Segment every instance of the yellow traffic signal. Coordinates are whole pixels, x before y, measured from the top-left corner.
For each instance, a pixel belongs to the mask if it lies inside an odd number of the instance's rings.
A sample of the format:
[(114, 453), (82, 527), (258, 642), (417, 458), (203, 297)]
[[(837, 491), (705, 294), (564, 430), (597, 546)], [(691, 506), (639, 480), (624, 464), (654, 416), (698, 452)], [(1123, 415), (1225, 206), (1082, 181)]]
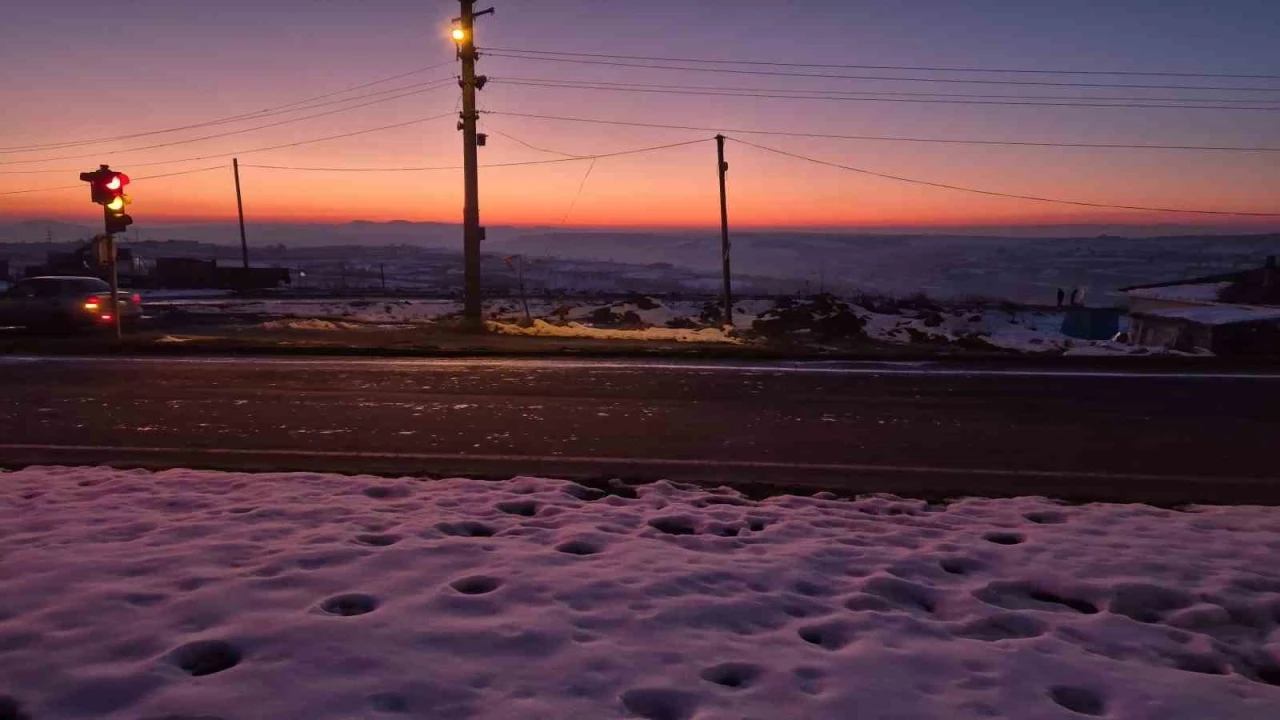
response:
[(126, 202), (125, 196), (121, 195), (115, 197), (108, 202), (106, 206), (109, 211), (118, 212), (124, 209)]

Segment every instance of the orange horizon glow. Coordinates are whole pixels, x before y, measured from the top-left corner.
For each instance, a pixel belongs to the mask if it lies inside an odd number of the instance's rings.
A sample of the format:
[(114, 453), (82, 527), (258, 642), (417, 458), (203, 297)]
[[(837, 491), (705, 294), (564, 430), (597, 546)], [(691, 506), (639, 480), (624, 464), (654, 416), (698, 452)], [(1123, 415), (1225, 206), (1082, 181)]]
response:
[[(493, 77), (480, 95), (480, 130), (489, 136), (481, 152), (480, 207), (482, 224), (575, 229), (711, 230), (720, 227), (714, 131), (628, 126), (628, 122), (726, 129), (730, 230), (921, 231), (936, 229), (1089, 225), (1172, 225), (1280, 232), (1280, 218), (1082, 207), (1000, 197), (927, 186), (931, 183), (1088, 203), (1279, 214), (1280, 165), (1274, 153), (1196, 152), (1037, 146), (1038, 141), (1280, 147), (1273, 116), (1257, 113), (951, 105), (804, 102), (756, 97), (627, 94), (503, 83), (524, 76), (600, 81), (716, 83), (716, 78), (621, 68), (555, 66), (493, 54), (481, 56), (480, 71)], [(162, 224), (234, 222), (237, 213), (230, 156), (240, 157), (246, 223), (339, 224), (357, 220), (459, 223), (462, 215), (461, 140), (454, 126), (458, 107), (456, 51), (447, 7), (423, 17), (377, 20), (379, 31), (327, 33), (330, 46), (299, 45), (297, 58), (262, 37), (226, 58), (226, 35), (195, 33), (195, 20), (174, 9), (177, 34), (144, 32), (117, 48), (131, 81), (110, 86), (116, 111), (104, 123), (95, 71), (39, 44), (25, 60), (50, 63), (45, 77), (12, 73), (0, 81), (14, 102), (0, 132), (0, 219), (50, 219), (94, 223), (101, 218), (85, 187), (29, 193), (25, 190), (74, 186), (76, 174), (105, 163), (131, 175), (129, 212), (140, 232)], [(701, 47), (691, 28), (652, 13), (632, 15), (636, 38), (592, 33), (528, 7), (505, 7), (476, 27), (477, 41), (603, 52), (660, 52), (659, 42), (674, 54), (716, 56), (715, 46)], [(778, 23), (765, 18), (801, 10), (743, 7), (741, 22), (793, 33), (818, 62), (898, 62), (857, 55), (884, 39), (858, 25)], [(358, 92), (365, 93), (416, 83), (430, 88), (365, 104), (298, 113), (297, 122), (247, 119), (189, 132), (163, 132), (241, 113), (248, 115), (426, 65), (421, 74)], [(743, 77), (718, 81), (777, 89), (903, 90), (891, 83)], [(789, 133), (1027, 142), (1023, 147), (789, 137)], [(982, 41), (938, 36), (933, 43), (959, 42), (954, 57), (972, 57), (1007, 40), (999, 27)], [(725, 57), (755, 57), (761, 33), (720, 39)], [(266, 169), (263, 165), (302, 168), (446, 168), (411, 172), (332, 172)], [(695, 144), (605, 158), (562, 162), (566, 155), (606, 155), (697, 140)], [(871, 172), (861, 173), (774, 154), (737, 140)], [(156, 137), (80, 144), (77, 140), (152, 131)], [(616, 26), (615, 11), (593, 14), (600, 28)], [(1026, 56), (1027, 65), (1058, 67), (1070, 62)], [(285, 13), (288, 26), (322, 18)], [(604, 121), (590, 122), (530, 117), (536, 114)], [(546, 33), (578, 34), (557, 44)], [(898, 182), (875, 174), (915, 179), (927, 184)], [(47, 150), (2, 150), (36, 145)]]

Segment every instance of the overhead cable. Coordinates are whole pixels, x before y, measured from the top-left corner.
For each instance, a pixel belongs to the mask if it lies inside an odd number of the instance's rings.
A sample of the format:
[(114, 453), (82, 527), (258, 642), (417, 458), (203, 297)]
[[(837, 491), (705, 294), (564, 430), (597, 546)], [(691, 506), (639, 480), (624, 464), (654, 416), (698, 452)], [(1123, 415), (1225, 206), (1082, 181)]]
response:
[(491, 57), (500, 57), (526, 60), (658, 70), (782, 77), (902, 82), (1062, 87), (1111, 88), (1171, 90), (1191, 90), (1234, 91), (1280, 93), (1280, 87), (1181, 85), (1163, 85), (1120, 83), (1070, 82), (983, 79), (933, 78), (910, 76), (864, 75), (852, 75), (724, 68), (666, 64), (643, 63), (582, 58), (572, 58), (515, 54), (490, 50), (486, 54)]
[(762, 66), (832, 69), (883, 70), (968, 73), (1082, 75), (1174, 77), (1190, 77), (1280, 80), (1280, 75), (1195, 72), (1113, 70), (1018, 69), (983, 67), (926, 66), (803, 63), (734, 59), (716, 59), (576, 52), (494, 47), (484, 49), (489, 52), (501, 52), (557, 56), (713, 64), (728, 64)]
[(911, 178), (884, 173), (815, 158), (730, 137), (734, 142), (778, 155), (800, 160), (815, 164), (844, 170), (889, 180), (925, 186), (997, 197), (1085, 207), (1222, 216), (1280, 217), (1280, 212), (1223, 211), (1128, 205), (1068, 200), (987, 190)]
[(488, 110), (487, 114), (495, 115), (615, 126), (744, 134), (863, 141), (950, 144), (1028, 147), (1081, 148), (1150, 150), (1213, 151), (1249, 153), (1269, 153), (1280, 152), (1280, 147), (1250, 146), (1220, 146), (1198, 145), (1101, 143), (994, 140), (870, 135), (833, 134), (778, 130), (750, 129), (632, 121)]
[[(33, 145), (0, 148), (0, 154), (37, 151), (103, 143), (171, 133), (253, 119), (340, 103), (362, 98), (395, 92), (396, 89), (314, 104), (313, 102), (433, 70), (453, 62), (449, 61), (391, 76), (285, 104), (257, 111), (229, 116), (187, 125), (113, 136)], [(399, 88), (405, 89), (433, 83), (438, 79)]]

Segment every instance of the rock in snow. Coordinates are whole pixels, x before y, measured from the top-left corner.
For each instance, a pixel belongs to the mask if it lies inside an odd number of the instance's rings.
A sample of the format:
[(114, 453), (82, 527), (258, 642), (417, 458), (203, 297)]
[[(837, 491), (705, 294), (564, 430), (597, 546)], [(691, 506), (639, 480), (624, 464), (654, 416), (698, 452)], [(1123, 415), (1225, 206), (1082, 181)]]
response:
[(158, 473), (97, 468), (32, 468), (0, 477), (0, 716), (35, 718), (357, 718), (726, 720), (943, 718), (1218, 720), (1275, 718), (1280, 707), (1280, 510), (1255, 507), (1197, 507), (1179, 511), (1136, 505), (1063, 506), (1042, 498), (967, 499), (940, 506), (881, 495), (851, 501), (787, 496), (755, 501), (736, 493), (663, 483), (606, 492), (546, 479), (424, 481), (310, 474), (236, 474), (174, 470)]

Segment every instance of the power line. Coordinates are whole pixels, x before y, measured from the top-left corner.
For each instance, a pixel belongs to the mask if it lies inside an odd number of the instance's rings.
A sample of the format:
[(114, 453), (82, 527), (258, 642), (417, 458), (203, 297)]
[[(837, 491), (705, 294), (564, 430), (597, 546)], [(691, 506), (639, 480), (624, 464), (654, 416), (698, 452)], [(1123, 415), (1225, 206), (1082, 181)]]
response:
[(831, 69), (890, 70), (928, 72), (1078, 75), (1176, 77), (1249, 79), (1280, 80), (1280, 75), (1178, 72), (1160, 71), (1073, 70), (1051, 69), (1020, 69), (977, 67), (945, 67), (808, 63), (668, 57), (538, 50), (494, 47), (485, 51), (557, 56), (713, 64), (730, 64), (760, 66)]
[(1280, 217), (1280, 213), (1201, 210), (1099, 203), (1058, 199), (993, 191), (910, 178), (883, 173), (814, 158), (730, 137), (735, 142), (764, 151), (816, 164), (845, 170), (884, 179), (932, 187), (998, 197), (1087, 207), (1192, 214), (1263, 217)]
[[(181, 163), (218, 158), (223, 158), (300, 146), (366, 134), (413, 125), (453, 116), (455, 114), (451, 112), (387, 125), (307, 140), (276, 145), (174, 160), (145, 163), (133, 163), (131, 167), (140, 167)], [(42, 188), (7, 191), (1, 194), (12, 194), (61, 190), (79, 186), (66, 186), (57, 188)], [(183, 174), (189, 171), (178, 171), (180, 172), (145, 177), (141, 179)], [(254, 167), (243, 163), (241, 167)]]
[(701, 90), (669, 89), (656, 89), (637, 87), (618, 87), (604, 84), (572, 81), (549, 81), (535, 82), (504, 80), (494, 80), (504, 84), (521, 86), (626, 92), (725, 97), (738, 97), (867, 102), (984, 105), (1055, 107), (1186, 109), (1279, 112), (1280, 106), (1268, 107), (1225, 105), (1202, 105), (1140, 103), (1056, 102), (997, 100), (978, 100), (844, 96), (806, 96), (777, 93), (722, 92)]
[(0, 148), (0, 154), (5, 154), (72, 147), (117, 141), (170, 133), (293, 112), (379, 95), (428, 84), (439, 81), (429, 81), (399, 88), (316, 104), (309, 104), (315, 101), (430, 71), (452, 63), (452, 61), (445, 62), (316, 96), (255, 112), (245, 113), (187, 125), (115, 136), (17, 147)]
[(490, 81), (533, 83), (559, 83), (569, 85), (592, 85), (625, 88), (640, 88), (719, 91), (728, 92), (738, 91), (745, 92), (783, 93), (799, 97), (814, 96), (852, 96), (927, 97), (968, 99), (1009, 99), (1033, 101), (1057, 101), (1080, 102), (1085, 101), (1126, 102), (1231, 103), (1280, 104), (1280, 99), (1218, 98), (1197, 98), (1138, 96), (1057, 96), (955, 93), (855, 90), (843, 91), (710, 85), (667, 84), (572, 80), (567, 79), (489, 76)]
[[(572, 158), (581, 158), (581, 156), (556, 150), (547, 149), (530, 143), (500, 130), (487, 126), (486, 125), (485, 130), (506, 138), (535, 151)], [(480, 111), (487, 113), (490, 111)]]
[(134, 148), (128, 148), (109, 153), (95, 153), (30, 160), (0, 161), (0, 165), (30, 164), (75, 159), (98, 158), (107, 155), (144, 151), (176, 146), (236, 135), (285, 125), (349, 111), (425, 93), (443, 87), (446, 80), (427, 87), (354, 105), (281, 121), (241, 129), (181, 140)]
[[(575, 156), (551, 159), (488, 164), (479, 166), (483, 168), (501, 168), (553, 164), (582, 161), (590, 161), (670, 149), (708, 142), (710, 137), (693, 140), (601, 154)], [(459, 170), (464, 169), (461, 165), (408, 167), (310, 167), (248, 164), (242, 163), (240, 167), (292, 171), (337, 172), (409, 172)]]
[(561, 221), (561, 224), (566, 224), (570, 216), (582, 194), (586, 184), (595, 166), (596, 159), (592, 159), (580, 182), (576, 192), (572, 200)]
[[(131, 182), (137, 182), (155, 179), (206, 172), (214, 170), (226, 169), (226, 165), (220, 165), (202, 168), (159, 174), (155, 175), (136, 177), (131, 178)], [(0, 194), (7, 195), (43, 192), (49, 192), (76, 189), (84, 189), (85, 185), (83, 183), (73, 186), (64, 186), (53, 188), (39, 188), (8, 191), (0, 191)]]
[(1139, 144), (1051, 142), (931, 138), (896, 136), (850, 135), (752, 129), (736, 129), (689, 125), (639, 122), (491, 110), (487, 114), (515, 117), (618, 126), (662, 129), (810, 138), (867, 141), (1003, 146), (1112, 149), (1199, 151), (1248, 152), (1280, 153), (1280, 147), (1211, 146)]
[(766, 76), (878, 81), (1031, 86), (1108, 88), (1176, 90), (1204, 90), (1258, 92), (1280, 92), (1280, 88), (1266, 88), (1233, 86), (1157, 85), (1118, 83), (1093, 83), (976, 79), (906, 77), (870, 75), (847, 75), (701, 67), (682, 65), (639, 63), (581, 58), (563, 58), (544, 56), (530, 56), (489, 51), (489, 56), (539, 61), (662, 70)]

